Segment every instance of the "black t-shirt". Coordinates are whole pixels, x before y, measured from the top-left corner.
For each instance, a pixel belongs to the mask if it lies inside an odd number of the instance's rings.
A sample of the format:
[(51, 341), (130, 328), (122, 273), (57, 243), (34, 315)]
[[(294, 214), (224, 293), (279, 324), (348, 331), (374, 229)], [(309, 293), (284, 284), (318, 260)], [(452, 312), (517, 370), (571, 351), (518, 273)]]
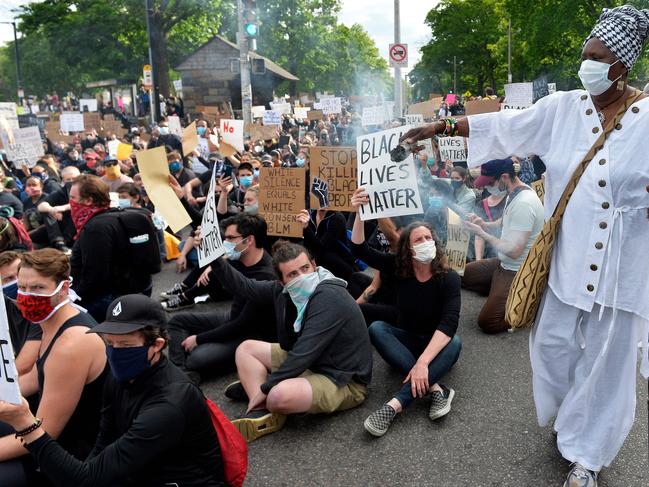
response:
[(29, 197), (23, 201), (23, 205), (24, 215), (26, 217), (28, 224), (25, 228), (29, 231), (37, 228), (44, 223), (43, 216), (38, 210), (37, 206), (47, 198), (47, 194), (42, 194), (35, 204)]
[(42, 336), (42, 330), (40, 326), (29, 321), (23, 317), (13, 300), (12, 300), (3, 295), (7, 314), (10, 336), (15, 356), (18, 355), (27, 341), (40, 341)]
[[(45, 201), (52, 206), (58, 206), (67, 205), (69, 202), (69, 194), (72, 183), (67, 183), (62, 188), (48, 195)], [(69, 210), (63, 213), (63, 217), (59, 224), (64, 238), (67, 243), (71, 243), (76, 231), (73, 221)]]
[(23, 215), (23, 203), (15, 196), (9, 192), (2, 191), (0, 194), (0, 206), (8, 206), (12, 208), (14, 212), (14, 218), (21, 219)]

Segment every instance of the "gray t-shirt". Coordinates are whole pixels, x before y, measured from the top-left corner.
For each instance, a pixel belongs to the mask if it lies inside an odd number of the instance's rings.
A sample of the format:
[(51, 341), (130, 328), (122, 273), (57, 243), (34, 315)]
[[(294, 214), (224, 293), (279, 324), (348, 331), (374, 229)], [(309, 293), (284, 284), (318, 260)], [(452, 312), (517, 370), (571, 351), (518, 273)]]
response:
[(503, 268), (510, 271), (518, 271), (529, 252), (538, 234), (542, 228), (544, 223), (544, 209), (542, 204), (535, 191), (528, 189), (522, 189), (507, 205), (504, 211), (502, 229), (501, 240), (512, 240), (511, 236), (512, 232), (531, 232), (527, 243), (525, 249), (518, 259), (513, 259), (501, 252), (497, 253)]

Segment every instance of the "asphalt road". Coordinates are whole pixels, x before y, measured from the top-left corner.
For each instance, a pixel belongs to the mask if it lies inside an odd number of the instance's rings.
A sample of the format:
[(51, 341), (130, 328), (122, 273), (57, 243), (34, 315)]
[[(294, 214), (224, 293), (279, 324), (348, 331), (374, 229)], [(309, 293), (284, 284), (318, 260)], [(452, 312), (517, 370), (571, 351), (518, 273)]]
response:
[[(365, 418), (395, 393), (402, 379), (375, 352), (373, 379), (370, 395), (364, 404), (355, 409), (330, 416), (290, 417), (282, 430), (250, 444), (248, 477), (245, 485), (253, 487), (298, 486), (402, 486), (485, 487), (562, 486), (570, 466), (558, 453), (552, 429), (538, 427), (533, 405), (527, 331), (491, 336), (483, 335), (474, 323), (484, 298), (465, 291), (459, 333), (463, 341), (463, 349), (459, 361), (443, 382), (457, 391), (451, 413), (434, 423), (427, 418), (428, 404), (424, 399), (415, 403), (398, 418), (385, 436), (377, 440), (366, 433), (362, 425)], [(638, 395), (635, 424), (622, 450), (613, 464), (600, 475), (600, 487), (645, 487), (649, 485), (647, 433), (647, 383), (638, 375)], [(244, 413), (243, 405), (231, 402), (223, 396), (223, 387), (236, 378), (235, 374), (230, 373), (205, 382), (202, 386), (207, 396), (214, 400), (232, 420)], [(178, 280), (171, 263), (155, 279), (155, 296)], [(210, 303), (195, 306), (193, 311), (207, 311), (218, 306)]]

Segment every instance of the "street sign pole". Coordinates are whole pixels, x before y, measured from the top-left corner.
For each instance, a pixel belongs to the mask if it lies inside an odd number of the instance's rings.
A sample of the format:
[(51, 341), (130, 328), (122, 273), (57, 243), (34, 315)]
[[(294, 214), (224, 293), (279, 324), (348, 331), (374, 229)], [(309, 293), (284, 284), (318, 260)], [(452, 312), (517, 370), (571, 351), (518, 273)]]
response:
[[(394, 98), (395, 102), (394, 109), (394, 115), (397, 119), (402, 116), (402, 99), (401, 76), (401, 70), (398, 66), (394, 68), (395, 83), (394, 86)], [(399, 0), (394, 0), (394, 44), (400, 44), (400, 4)]]

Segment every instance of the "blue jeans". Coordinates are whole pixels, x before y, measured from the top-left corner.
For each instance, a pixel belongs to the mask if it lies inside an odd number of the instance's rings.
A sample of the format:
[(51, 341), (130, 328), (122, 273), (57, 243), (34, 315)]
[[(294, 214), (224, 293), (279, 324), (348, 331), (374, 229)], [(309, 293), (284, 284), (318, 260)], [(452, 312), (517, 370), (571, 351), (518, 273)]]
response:
[[(199, 267), (198, 264), (198, 254), (196, 248), (192, 248), (186, 255), (186, 259), (189, 265), (193, 267)], [(187, 240), (184, 240), (180, 242), (179, 247), (178, 247), (181, 252), (183, 248), (186, 244)]]
[[(391, 367), (395, 369), (405, 378), (430, 342), (430, 337), (418, 335), (396, 327), (382, 321), (375, 321), (368, 329), (371, 341), (381, 356)], [(460, 337), (455, 335), (453, 339), (442, 349), (429, 365), (429, 384), (432, 385), (436, 383), (448, 372), (458, 359), (462, 347)], [(412, 395), (411, 385), (409, 381), (402, 386), (398, 393), (394, 396), (401, 404), (403, 408), (409, 406), (414, 399)]]

